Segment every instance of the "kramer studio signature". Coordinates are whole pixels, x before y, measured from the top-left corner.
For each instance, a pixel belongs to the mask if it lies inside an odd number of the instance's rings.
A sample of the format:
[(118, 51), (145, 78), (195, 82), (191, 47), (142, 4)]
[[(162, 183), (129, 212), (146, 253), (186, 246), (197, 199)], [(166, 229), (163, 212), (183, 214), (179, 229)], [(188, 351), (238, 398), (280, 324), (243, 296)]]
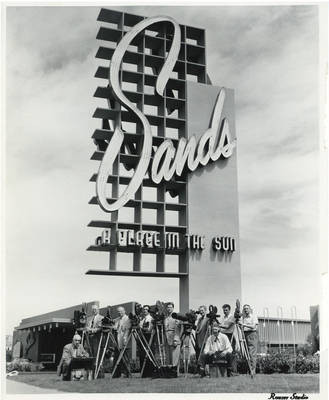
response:
[[(150, 166), (152, 150), (152, 133), (150, 123), (144, 114), (131, 102), (127, 98), (122, 91), (120, 84), (120, 67), (124, 55), (132, 41), (137, 35), (150, 25), (161, 22), (169, 22), (174, 26), (174, 32), (172, 45), (156, 82), (156, 92), (163, 97), (164, 90), (178, 58), (181, 40), (181, 34), (179, 25), (175, 20), (169, 17), (160, 16), (146, 19), (140, 22), (122, 38), (112, 56), (109, 73), (109, 82), (116, 100), (127, 109), (134, 113), (142, 124), (144, 133), (142, 149), (139, 162), (129, 183), (122, 195), (112, 203), (109, 203), (106, 197), (106, 184), (113, 164), (119, 152), (124, 140), (124, 134), (119, 124), (115, 126), (114, 133), (109, 143), (99, 168), (96, 184), (96, 191), (98, 202), (102, 209), (107, 212), (117, 211), (133, 198)], [(203, 134), (198, 143), (194, 135), (190, 137), (188, 141), (184, 138), (180, 138), (176, 150), (171, 139), (164, 140), (155, 152), (150, 170), (150, 176), (154, 183), (158, 184), (163, 180), (168, 181), (172, 179), (174, 175), (181, 176), (186, 166), (192, 172), (200, 165), (205, 166), (210, 160), (215, 161), (221, 157), (228, 158), (232, 155), (236, 142), (231, 139), (228, 119), (222, 116), (225, 99), (225, 91), (222, 87), (215, 104), (209, 129)]]
[(270, 400), (272, 399), (277, 400), (306, 400), (310, 398), (305, 394), (300, 394), (294, 393), (290, 396), (284, 395), (276, 395), (276, 393), (271, 393), (269, 398), (267, 399)]

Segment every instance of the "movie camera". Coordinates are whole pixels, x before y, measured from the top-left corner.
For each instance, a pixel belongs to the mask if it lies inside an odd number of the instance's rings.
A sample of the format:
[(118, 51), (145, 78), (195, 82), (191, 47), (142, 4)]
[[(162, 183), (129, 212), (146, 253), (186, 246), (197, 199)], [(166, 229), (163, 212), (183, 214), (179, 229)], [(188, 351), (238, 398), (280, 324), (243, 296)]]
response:
[(115, 326), (115, 321), (112, 317), (111, 315), (110, 308), (108, 308), (107, 311), (106, 315), (103, 318), (101, 322), (102, 329), (104, 330), (113, 328), (114, 324)]
[(197, 319), (197, 314), (199, 313), (193, 310), (188, 310), (190, 311), (184, 314), (178, 313), (172, 313), (173, 318), (183, 322), (183, 333), (184, 335), (188, 335), (192, 333), (193, 332), (191, 331), (196, 329), (195, 323)]
[(217, 314), (218, 309), (217, 308), (217, 307), (213, 305), (209, 305), (209, 311), (206, 315), (206, 316), (209, 320), (209, 323), (212, 324), (215, 322), (219, 323), (218, 319), (216, 319), (220, 317), (220, 314)]
[(157, 325), (163, 325), (165, 317), (166, 317), (164, 312), (165, 308), (165, 304), (161, 302), (158, 300), (156, 303), (156, 305), (150, 306), (150, 307), (149, 311), (153, 319), (154, 324)]
[(73, 323), (74, 326), (76, 330), (82, 329), (85, 328), (87, 321), (87, 315), (82, 306), (82, 310), (74, 310)]
[(237, 299), (236, 302), (236, 307), (234, 313), (234, 317), (237, 324), (242, 316), (241, 307), (239, 299)]
[(142, 305), (140, 303), (136, 303), (133, 312), (130, 312), (128, 316), (131, 322), (131, 326), (134, 330), (135, 329), (139, 328), (139, 324), (141, 317), (141, 316), (143, 309)]
[(197, 318), (197, 314), (199, 313), (193, 310), (190, 310), (190, 311), (184, 314), (178, 313), (172, 313), (172, 316), (173, 318), (189, 324), (194, 325)]

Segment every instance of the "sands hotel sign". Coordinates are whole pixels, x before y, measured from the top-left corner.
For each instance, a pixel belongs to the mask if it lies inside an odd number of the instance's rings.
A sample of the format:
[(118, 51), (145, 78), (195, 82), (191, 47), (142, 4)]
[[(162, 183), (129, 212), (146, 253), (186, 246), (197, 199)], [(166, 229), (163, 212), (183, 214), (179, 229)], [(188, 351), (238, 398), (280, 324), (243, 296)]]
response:
[[(141, 276), (179, 278), (181, 311), (198, 304), (200, 289), (204, 286), (211, 290), (221, 285), (219, 298), (234, 299), (240, 296), (240, 260), (239, 247), (236, 151), (233, 90), (212, 85), (206, 69), (205, 30), (196, 27), (180, 25), (171, 17), (161, 16), (146, 18), (132, 14), (102, 9), (97, 19), (105, 25), (100, 27), (97, 38), (107, 44), (99, 48), (96, 57), (107, 61), (107, 65), (98, 67), (95, 75), (105, 83), (96, 89), (95, 96), (106, 101), (106, 107), (96, 109), (93, 117), (101, 119), (102, 128), (94, 131), (93, 138), (97, 148), (91, 158), (100, 161), (98, 172), (90, 178), (96, 185), (96, 194), (89, 203), (99, 205), (104, 214), (102, 220), (94, 220), (88, 225), (99, 229), (95, 244), (87, 249), (109, 253), (109, 264), (107, 269), (90, 269), (86, 274)], [(120, 253), (131, 254), (131, 265), (120, 265)]]

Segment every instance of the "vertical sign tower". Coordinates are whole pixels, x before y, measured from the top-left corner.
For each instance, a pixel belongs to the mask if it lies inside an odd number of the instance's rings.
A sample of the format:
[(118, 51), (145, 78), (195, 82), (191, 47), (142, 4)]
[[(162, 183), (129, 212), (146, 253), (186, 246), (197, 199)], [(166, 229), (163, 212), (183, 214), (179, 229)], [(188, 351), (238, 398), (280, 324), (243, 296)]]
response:
[[(164, 277), (178, 278), (180, 282), (180, 310), (184, 311), (201, 303), (232, 302), (241, 295), (238, 214), (238, 203), (233, 91), (212, 85), (207, 75), (206, 64), (205, 31), (191, 26), (179, 25), (170, 17), (144, 17), (102, 8), (97, 19), (102, 22), (96, 39), (104, 41), (95, 56), (108, 64), (97, 68), (96, 77), (104, 79), (104, 84), (96, 89), (95, 97), (108, 100), (107, 108), (97, 108), (93, 117), (100, 119), (101, 129), (97, 129), (92, 137), (97, 148), (91, 158), (101, 162), (100, 170), (90, 178), (97, 183), (97, 192), (89, 204), (100, 205), (104, 211), (104, 219), (91, 221), (89, 225), (103, 230), (98, 241), (87, 250), (109, 252), (109, 265), (102, 269), (89, 269), (86, 274)], [(117, 257), (120, 252), (133, 254), (130, 270), (123, 271)], [(130, 209), (131, 222), (123, 222), (120, 217), (125, 208)], [(151, 261), (152, 272), (144, 266)], [(152, 141), (147, 151), (148, 137)], [(234, 246), (227, 246), (230, 239)]]

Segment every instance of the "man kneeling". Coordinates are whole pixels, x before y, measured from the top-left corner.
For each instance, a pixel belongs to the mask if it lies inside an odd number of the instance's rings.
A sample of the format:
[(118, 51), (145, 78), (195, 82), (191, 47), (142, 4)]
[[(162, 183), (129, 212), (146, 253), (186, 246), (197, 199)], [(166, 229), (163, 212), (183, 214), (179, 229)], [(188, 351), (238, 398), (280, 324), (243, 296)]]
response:
[[(228, 377), (232, 376), (232, 362), (233, 358), (232, 353), (232, 347), (227, 336), (220, 332), (220, 327), (215, 323), (212, 328), (212, 335), (207, 339), (204, 350), (203, 354), (201, 355), (202, 361), (201, 365), (203, 366), (206, 364), (211, 364), (214, 358), (218, 359), (222, 359), (227, 361), (227, 375)], [(201, 368), (200, 371), (201, 376), (205, 376), (205, 372), (204, 368)]]
[(72, 343), (65, 345), (63, 349), (63, 354), (61, 360), (57, 369), (57, 372), (59, 376), (63, 373), (63, 380), (70, 380), (71, 376), (71, 363), (73, 358), (80, 358), (89, 357), (89, 354), (85, 351), (81, 342), (81, 336), (77, 334), (73, 336)]

